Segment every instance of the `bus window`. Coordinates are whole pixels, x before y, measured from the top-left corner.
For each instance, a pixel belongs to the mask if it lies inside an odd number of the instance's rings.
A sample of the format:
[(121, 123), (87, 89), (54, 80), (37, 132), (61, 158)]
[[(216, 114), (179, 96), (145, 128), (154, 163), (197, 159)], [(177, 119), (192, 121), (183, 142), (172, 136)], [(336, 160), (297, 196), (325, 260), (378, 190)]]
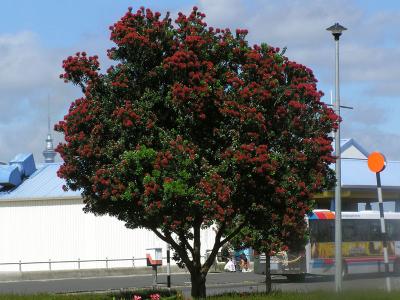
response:
[(343, 241), (347, 242), (356, 241), (368, 241), (368, 220), (353, 220), (347, 219), (342, 221), (342, 237)]
[(400, 220), (394, 219), (392, 220), (386, 220), (386, 230), (388, 235), (388, 239), (394, 241), (400, 241)]
[(354, 220), (343, 220), (342, 231), (342, 238), (344, 242), (348, 241), (352, 241), (357, 240), (356, 237), (356, 232), (355, 225), (353, 221)]
[(369, 241), (381, 241), (382, 239), (381, 228), (380, 221), (378, 220), (369, 220)]
[(310, 242), (313, 243), (317, 241), (317, 239), (318, 231), (317, 233), (318, 228), (318, 224), (316, 220), (310, 220), (309, 223), (309, 230)]
[(313, 242), (333, 242), (334, 240), (334, 220), (311, 220), (309, 221), (310, 231), (310, 241)]

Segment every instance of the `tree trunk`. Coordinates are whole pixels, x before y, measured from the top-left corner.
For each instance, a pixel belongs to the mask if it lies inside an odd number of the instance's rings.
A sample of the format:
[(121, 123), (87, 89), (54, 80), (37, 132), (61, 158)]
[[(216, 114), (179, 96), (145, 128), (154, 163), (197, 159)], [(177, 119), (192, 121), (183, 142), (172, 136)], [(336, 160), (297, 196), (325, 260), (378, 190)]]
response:
[(199, 271), (195, 271), (191, 273), (191, 284), (192, 282), (191, 296), (195, 299), (205, 299), (206, 297), (206, 274), (204, 274)]
[(270, 268), (270, 256), (266, 254), (265, 278), (266, 286), (266, 292), (267, 294), (271, 293), (272, 287), (271, 275)]

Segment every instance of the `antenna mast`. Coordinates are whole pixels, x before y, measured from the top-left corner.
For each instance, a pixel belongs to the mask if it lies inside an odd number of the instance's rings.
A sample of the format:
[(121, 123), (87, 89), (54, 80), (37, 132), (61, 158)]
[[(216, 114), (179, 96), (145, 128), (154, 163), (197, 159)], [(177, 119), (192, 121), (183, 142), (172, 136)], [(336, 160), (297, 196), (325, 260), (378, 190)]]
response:
[(54, 151), (52, 135), (51, 136), (50, 123), (50, 98), (48, 95), (47, 104), (47, 111), (48, 119), (48, 132), (46, 140), (46, 147), (44, 151), (43, 150), (43, 154), (45, 161), (45, 163), (54, 163), (55, 160), (54, 159), (56, 155), (56, 152)]

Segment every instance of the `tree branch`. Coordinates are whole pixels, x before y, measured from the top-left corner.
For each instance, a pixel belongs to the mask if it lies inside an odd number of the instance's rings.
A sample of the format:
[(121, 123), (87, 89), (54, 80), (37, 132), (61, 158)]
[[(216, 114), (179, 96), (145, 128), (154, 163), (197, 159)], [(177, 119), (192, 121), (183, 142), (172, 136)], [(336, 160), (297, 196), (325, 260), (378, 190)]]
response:
[(165, 236), (160, 233), (156, 228), (151, 228), (151, 229), (157, 236), (158, 237), (165, 242), (171, 244), (172, 246), (175, 242), (172, 238), (171, 236)]
[(247, 223), (246, 220), (244, 221), (224, 239), (221, 241), (219, 246), (221, 247), (222, 246), (227, 242), (232, 239), (235, 235), (237, 235), (240, 231), (246, 224)]
[(83, 93), (85, 94), (86, 90), (86, 89), (85, 85), (81, 82), (78, 83), (78, 84), (81, 88)]
[(203, 265), (202, 270), (204, 273), (208, 272), (209, 269), (214, 261), (214, 260), (217, 255), (218, 251), (221, 246), (220, 244), (220, 240), (225, 229), (226, 225), (225, 221), (224, 223), (221, 224), (221, 226), (217, 232), (215, 238), (215, 240), (213, 248), (209, 256)]
[(208, 271), (217, 255), (219, 248), (221, 247), (241, 231), (240, 230), (245, 226), (246, 222), (246, 218), (242, 223), (233, 230), (226, 238), (221, 241), (221, 238), (226, 228), (226, 222), (222, 223), (218, 231), (217, 232), (215, 239), (214, 246), (210, 254), (210, 255), (204, 264), (202, 268), (204, 273), (205, 272), (209, 272)]
[(182, 246), (177, 243), (172, 237), (171, 233), (169, 232), (164, 232), (164, 235), (157, 230), (157, 228), (151, 228), (151, 229), (157, 236), (158, 237), (165, 242), (170, 244), (173, 249), (178, 253), (181, 259), (185, 264), (189, 270), (189, 271), (194, 268), (193, 263), (190, 259), (185, 249), (185, 245)]
[(193, 258), (194, 256), (194, 250), (193, 248), (189, 243), (186, 237), (185, 236), (183, 231), (180, 231), (178, 235), (179, 238), (182, 243), (190, 252), (192, 256)]

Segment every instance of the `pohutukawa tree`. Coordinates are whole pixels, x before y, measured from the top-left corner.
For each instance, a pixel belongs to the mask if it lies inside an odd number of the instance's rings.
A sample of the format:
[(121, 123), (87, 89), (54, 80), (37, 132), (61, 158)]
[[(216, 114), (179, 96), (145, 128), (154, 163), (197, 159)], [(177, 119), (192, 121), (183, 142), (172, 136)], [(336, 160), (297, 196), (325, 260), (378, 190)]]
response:
[[(250, 222), (254, 210), (267, 209), (271, 211), (271, 219), (264, 220), (267, 224), (277, 218), (290, 227), (301, 219), (312, 207), (312, 194), (321, 191), (331, 184), (334, 175), (328, 165), (333, 162), (330, 132), (338, 126), (338, 116), (320, 100), (322, 93), (318, 91), (312, 71), (305, 66), (289, 60), (277, 49), (264, 44), (250, 47), (246, 39), (247, 30), (212, 29), (204, 21), (205, 16), (195, 6), (189, 16), (179, 13), (174, 25), (168, 13), (165, 17), (141, 7), (136, 13), (131, 9), (111, 27), (111, 40), (117, 45), (108, 51), (108, 57), (117, 63), (101, 75), (97, 56), (89, 56), (82, 52), (64, 59), (62, 79), (82, 87), (84, 95), (73, 102), (67, 115), (56, 126), (57, 131), (64, 133), (66, 139), (57, 149), (64, 161), (58, 173), (66, 182), (66, 187), (73, 190), (81, 189), (86, 211), (96, 214), (109, 214), (125, 222), (128, 228), (147, 228), (174, 248), (178, 262), (186, 266), (191, 275), (193, 297), (204, 298), (206, 275), (220, 248)], [(215, 227), (216, 233), (214, 247), (206, 262), (201, 261), (200, 245), (201, 229)], [(291, 232), (281, 231), (285, 236)]]

